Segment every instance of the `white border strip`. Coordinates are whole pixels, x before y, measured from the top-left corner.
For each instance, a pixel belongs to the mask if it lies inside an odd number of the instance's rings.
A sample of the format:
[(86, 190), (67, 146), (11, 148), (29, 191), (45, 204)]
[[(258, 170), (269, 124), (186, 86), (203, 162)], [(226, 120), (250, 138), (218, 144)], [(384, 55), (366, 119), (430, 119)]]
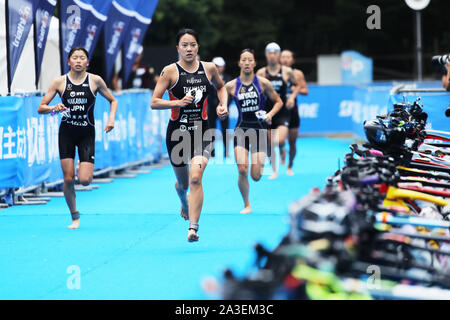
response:
[(118, 2), (114, 0), (112, 3), (117, 10), (123, 14), (131, 17), (135, 15), (135, 11), (129, 10), (121, 6)]
[(135, 15), (134, 15), (136, 19), (140, 22), (144, 24), (148, 24), (147, 25), (151, 24), (152, 20), (151, 18), (147, 18), (143, 16), (137, 12), (135, 12)]
[[(107, 16), (102, 14), (95, 9), (91, 4), (87, 4), (78, 0), (73, 0), (79, 7), (85, 10), (89, 11), (98, 19), (104, 22), (107, 20)], [(56, 0), (48, 0), (50, 3), (50, 1), (54, 1), (56, 5)]]
[(90, 4), (87, 4), (79, 0), (72, 0), (74, 1), (76, 5), (85, 10), (86, 10), (90, 11), (92, 7)]
[(107, 20), (107, 16), (102, 14), (103, 13), (98, 12), (94, 7), (92, 7), (91, 12), (96, 18), (104, 22)]

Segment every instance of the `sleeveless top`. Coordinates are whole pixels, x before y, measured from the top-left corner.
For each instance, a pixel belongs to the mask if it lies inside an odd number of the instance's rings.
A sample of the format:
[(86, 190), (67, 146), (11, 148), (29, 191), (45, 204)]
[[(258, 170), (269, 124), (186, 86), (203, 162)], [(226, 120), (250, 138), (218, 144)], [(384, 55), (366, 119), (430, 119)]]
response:
[(169, 90), (169, 94), (170, 100), (181, 100), (187, 93), (191, 93), (192, 96), (197, 96), (197, 101), (188, 106), (173, 108), (171, 114), (170, 121), (182, 124), (192, 124), (196, 121), (207, 121), (207, 100), (209, 95), (213, 89), (212, 85), (206, 74), (203, 62), (199, 62), (199, 66), (195, 72), (189, 72), (187, 71), (177, 63), (176, 64), (178, 75), (177, 81)]
[(271, 82), (272, 86), (284, 103), (286, 102), (287, 84), (284, 80), (282, 76), (282, 69), (279, 70), (276, 75), (272, 76), (274, 75), (269, 74), (267, 66), (265, 70), (266, 72), (266, 78)]
[(61, 112), (62, 117), (61, 126), (64, 126), (74, 128), (84, 128), (95, 127), (94, 118), (94, 107), (96, 98), (96, 94), (92, 90), (90, 84), (90, 76), (88, 72), (86, 77), (82, 83), (78, 84), (73, 83), (67, 73), (65, 76), (65, 86), (64, 90), (60, 95), (63, 104), (68, 110)]
[(256, 117), (256, 112), (264, 110), (265, 100), (266, 100), (262, 90), (257, 76), (255, 75), (251, 84), (247, 85), (243, 84), (240, 77), (236, 78), (236, 83), (234, 95), (234, 100), (236, 104), (239, 114), (236, 128), (251, 128), (262, 129), (267, 128), (267, 124)]

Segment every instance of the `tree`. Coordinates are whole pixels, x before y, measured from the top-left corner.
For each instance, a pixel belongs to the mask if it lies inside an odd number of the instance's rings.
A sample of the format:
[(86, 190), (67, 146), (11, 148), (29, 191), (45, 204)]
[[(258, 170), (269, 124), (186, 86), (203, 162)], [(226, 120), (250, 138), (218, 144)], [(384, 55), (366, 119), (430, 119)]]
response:
[[(414, 33), (415, 23), (415, 12), (408, 7), (404, 1), (397, 0), (247, 0), (161, 0), (159, 4), (145, 41), (145, 45), (166, 45), (175, 46), (175, 35), (181, 27), (191, 27), (200, 34), (200, 53), (203, 60), (208, 60), (217, 55), (223, 56), (228, 63), (228, 70), (236, 76), (238, 69), (236, 63), (240, 50), (249, 47), (254, 49), (260, 66), (264, 63), (264, 48), (268, 42), (275, 41), (283, 48), (289, 48), (296, 53), (298, 66), (302, 68), (308, 80), (316, 80), (316, 59), (319, 54), (339, 54), (345, 50), (355, 50), (374, 59), (375, 79), (414, 79), (415, 39)], [(450, 12), (450, 0), (433, 0), (422, 13), (423, 37), (424, 76), (436, 77), (429, 61), (432, 55), (450, 52), (450, 33), (445, 14)], [(381, 30), (369, 30), (366, 25), (366, 21), (369, 16), (366, 12), (367, 7), (375, 4), (381, 8)]]

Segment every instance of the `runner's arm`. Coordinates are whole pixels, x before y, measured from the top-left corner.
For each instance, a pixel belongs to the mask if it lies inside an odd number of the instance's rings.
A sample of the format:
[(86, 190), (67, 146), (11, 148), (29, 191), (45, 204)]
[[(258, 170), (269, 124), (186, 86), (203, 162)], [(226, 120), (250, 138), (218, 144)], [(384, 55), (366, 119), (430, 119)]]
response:
[(64, 105), (61, 103), (56, 104), (58, 105), (53, 106), (49, 106), (49, 104), (53, 99), (57, 93), (61, 82), (61, 78), (56, 78), (51, 84), (47, 92), (41, 101), (41, 102), (38, 108), (38, 113), (41, 114), (46, 114), (56, 111), (54, 112), (58, 112), (61, 110), (65, 109)]
[(96, 79), (97, 88), (98, 92), (110, 102), (110, 112), (109, 116), (108, 121), (105, 128), (105, 132), (107, 132), (111, 131), (114, 127), (114, 121), (118, 106), (118, 102), (111, 92), (107, 87), (106, 83), (104, 81), (100, 76), (96, 76), (95, 81)]
[(151, 108), (157, 110), (170, 109), (185, 106), (193, 102), (194, 98), (190, 96), (186, 96), (181, 100), (171, 100), (161, 99), (165, 91), (170, 88), (171, 84), (171, 76), (174, 71), (170, 66), (166, 66), (162, 71), (154, 89), (151, 101)]
[[(295, 105), (295, 100), (300, 92), (300, 89), (298, 85), (297, 85), (292, 88), (292, 93), (286, 102), (286, 106), (288, 109), (292, 109)], [(287, 71), (286, 71), (291, 82), (296, 83), (296, 79), (297, 80), (293, 69), (289, 67), (285, 67)]]
[(304, 74), (302, 71), (298, 70), (294, 70), (295, 82), (297, 85), (298, 89), (298, 93), (302, 95), (308, 95), (309, 93), (309, 92), (305, 78)]
[(282, 108), (283, 104), (282, 100), (276, 92), (269, 81), (267, 79), (263, 78), (259, 78), (260, 83), (262, 83), (264, 93), (271, 101), (275, 103), (271, 110), (266, 114), (271, 118)]

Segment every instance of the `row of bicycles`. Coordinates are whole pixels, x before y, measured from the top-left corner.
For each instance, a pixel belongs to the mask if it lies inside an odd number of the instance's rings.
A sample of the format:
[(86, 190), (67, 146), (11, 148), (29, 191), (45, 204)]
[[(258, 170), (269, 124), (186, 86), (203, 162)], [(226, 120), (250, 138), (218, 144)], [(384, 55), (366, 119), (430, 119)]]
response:
[(231, 270), (225, 270), (222, 291), (222, 299), (313, 299), (450, 299), (450, 132), (427, 130), (427, 115), (419, 98), (412, 103), (405, 101), (394, 104), (391, 112), (364, 123), (364, 129), (367, 141), (360, 144), (351, 144), (349, 153), (345, 155), (345, 165), (328, 178), (323, 190), (316, 188), (304, 197), (290, 205), (290, 231), (272, 252), (260, 244), (255, 245), (256, 258), (255, 268), (243, 278), (236, 277)]

